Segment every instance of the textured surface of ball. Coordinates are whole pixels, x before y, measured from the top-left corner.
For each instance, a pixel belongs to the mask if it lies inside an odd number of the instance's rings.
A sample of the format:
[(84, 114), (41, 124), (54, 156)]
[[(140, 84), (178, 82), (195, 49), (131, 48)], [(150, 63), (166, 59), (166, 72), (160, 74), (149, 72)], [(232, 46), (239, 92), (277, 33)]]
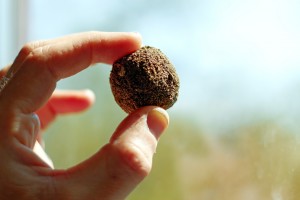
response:
[(133, 53), (123, 57), (114, 62), (110, 77), (110, 84), (115, 100), (118, 104), (125, 112), (129, 113), (141, 107), (150, 105), (157, 106), (167, 109), (171, 107), (177, 100), (179, 88), (179, 79), (175, 69), (169, 60), (159, 49), (149, 46), (145, 46)]

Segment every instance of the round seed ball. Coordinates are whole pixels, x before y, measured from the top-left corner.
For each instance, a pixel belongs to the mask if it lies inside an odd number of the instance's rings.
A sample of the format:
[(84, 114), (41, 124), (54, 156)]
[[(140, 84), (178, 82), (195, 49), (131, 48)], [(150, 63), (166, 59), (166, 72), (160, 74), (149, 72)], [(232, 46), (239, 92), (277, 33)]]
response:
[(175, 69), (169, 60), (159, 49), (148, 46), (144, 46), (135, 52), (121, 58), (114, 62), (110, 76), (110, 84), (115, 100), (118, 104), (125, 112), (129, 113), (143, 106), (158, 106), (168, 110), (177, 100), (179, 88), (179, 79)]

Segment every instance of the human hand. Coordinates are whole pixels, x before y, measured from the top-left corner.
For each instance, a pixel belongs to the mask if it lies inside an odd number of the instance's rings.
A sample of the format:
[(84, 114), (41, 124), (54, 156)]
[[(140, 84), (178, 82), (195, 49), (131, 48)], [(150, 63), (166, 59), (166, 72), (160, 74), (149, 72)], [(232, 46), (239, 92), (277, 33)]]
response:
[(157, 140), (168, 124), (168, 115), (163, 109), (151, 106), (142, 108), (127, 116), (120, 124), (112, 136), (109, 142), (90, 158), (77, 165), (65, 170), (53, 169), (44, 158), (40, 150), (35, 152), (34, 145), (41, 140), (40, 133), (56, 116), (63, 113), (78, 112), (89, 107), (93, 101), (93, 96), (89, 91), (53, 92), (58, 80), (74, 75), (92, 64), (100, 62), (110, 64), (118, 58), (139, 48), (141, 44), (141, 39), (137, 34), (129, 33), (107, 33), (91, 32), (72, 35), (57, 39), (28, 44), (22, 49), (12, 65), (7, 72), (1, 71), (0, 76), (5, 74), (10, 79), (0, 93), (0, 199), (6, 200), (23, 200), (68, 199), (72, 200), (101, 199), (107, 200), (116, 199), (124, 199), (143, 179), (150, 172), (152, 164), (152, 158), (157, 145)]

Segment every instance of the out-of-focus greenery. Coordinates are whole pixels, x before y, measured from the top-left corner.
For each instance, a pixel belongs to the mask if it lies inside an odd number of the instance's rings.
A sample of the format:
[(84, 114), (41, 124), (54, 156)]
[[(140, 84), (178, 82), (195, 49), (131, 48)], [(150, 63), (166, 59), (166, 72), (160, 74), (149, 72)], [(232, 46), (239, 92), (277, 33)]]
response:
[[(211, 134), (202, 130), (195, 115), (193, 120), (176, 115), (176, 103), (170, 113), (171, 124), (169, 128), (160, 140), (158, 148), (154, 158), (153, 169), (149, 176), (127, 199), (132, 200), (154, 200), (203, 200), (230, 200), (253, 199), (257, 200), (274, 199), (284, 199), (295, 200), (300, 198), (300, 159), (298, 155), (300, 151), (299, 136), (292, 131), (288, 131), (272, 120), (268, 121), (251, 122), (242, 125), (238, 124), (226, 133), (218, 134)], [(49, 127), (45, 136), (46, 148), (57, 168), (67, 168), (89, 157), (108, 141), (110, 136), (118, 124), (126, 115), (115, 103), (111, 94), (108, 81), (109, 67), (93, 67), (75, 78), (61, 84), (61, 88), (75, 89), (90, 88), (96, 93), (97, 103), (89, 110), (79, 115), (59, 117), (54, 125)]]

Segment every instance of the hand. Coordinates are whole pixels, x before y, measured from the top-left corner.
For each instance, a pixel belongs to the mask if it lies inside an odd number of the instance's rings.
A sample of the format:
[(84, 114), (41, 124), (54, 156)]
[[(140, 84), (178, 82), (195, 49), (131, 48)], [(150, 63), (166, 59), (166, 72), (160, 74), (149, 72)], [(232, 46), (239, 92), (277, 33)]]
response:
[(168, 115), (163, 109), (151, 106), (139, 109), (126, 117), (121, 123), (113, 134), (109, 142), (94, 155), (81, 163), (68, 169), (63, 170), (53, 169), (41, 150), (34, 148), (36, 141), (41, 141), (41, 130), (54, 120), (55, 116), (63, 113), (78, 112), (89, 107), (93, 101), (93, 95), (89, 92), (84, 91), (54, 92), (57, 81), (75, 74), (95, 63), (101, 62), (110, 64), (120, 57), (138, 49), (142, 43), (139, 35), (132, 33), (107, 33), (92, 32), (72, 35), (57, 39), (33, 43), (26, 45), (22, 49), (10, 68), (2, 71), (0, 75), (10, 78), (0, 92), (0, 200), (29, 200), (62, 199), (75, 200), (100, 199), (105, 200), (118, 199), (124, 199), (143, 179), (150, 172), (152, 164), (152, 157), (156, 148), (158, 138), (168, 125)]

